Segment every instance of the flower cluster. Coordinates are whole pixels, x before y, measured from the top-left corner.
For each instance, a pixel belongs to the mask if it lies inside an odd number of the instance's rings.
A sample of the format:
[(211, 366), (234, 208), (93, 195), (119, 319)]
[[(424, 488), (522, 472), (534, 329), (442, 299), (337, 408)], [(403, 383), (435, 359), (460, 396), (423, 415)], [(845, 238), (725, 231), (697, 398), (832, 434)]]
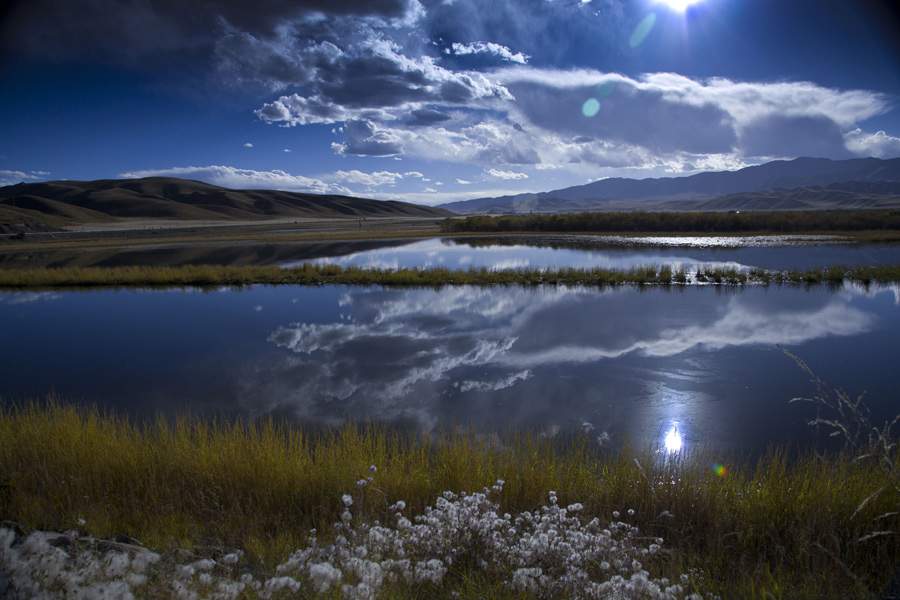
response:
[(338, 534), (332, 543), (321, 545), (313, 535), (307, 547), (294, 553), (278, 570), (279, 575), (296, 582), (306, 579), (321, 593), (340, 583), (347, 599), (372, 599), (385, 582), (440, 585), (451, 569), (479, 569), (516, 591), (547, 597), (561, 594), (574, 598), (675, 599), (686, 597), (683, 584), (652, 578), (641, 563), (660, 552), (663, 539), (654, 539), (645, 547), (639, 543), (637, 527), (617, 520), (604, 527), (596, 518), (585, 523), (579, 516), (584, 507), (579, 503), (560, 508), (556, 494), (550, 491), (548, 505), (533, 513), (527, 511), (515, 517), (499, 513), (499, 506), (488, 497), (501, 491), (504, 483), (501, 479), (491, 488), (475, 494), (445, 492), (434, 505), (412, 519), (404, 515), (405, 504), (401, 501), (390, 507), (393, 525), (359, 523), (355, 527), (349, 510), (353, 500), (345, 495), (341, 522), (334, 524)]
[(172, 597), (186, 599), (211, 598), (230, 600), (248, 596), (266, 599), (305, 590), (324, 595), (340, 589), (347, 600), (374, 600), (389, 584), (442, 586), (450, 572), (479, 572), (517, 592), (543, 597), (602, 598), (675, 600), (685, 598), (685, 576), (677, 583), (652, 578), (643, 564), (661, 551), (662, 539), (645, 540), (638, 537), (638, 528), (619, 520), (619, 512), (604, 526), (597, 517), (588, 521), (580, 516), (584, 509), (578, 502), (562, 508), (554, 492), (549, 492), (549, 502), (538, 510), (514, 515), (500, 513), (500, 506), (489, 497), (502, 491), (504, 481), (499, 481), (491, 488), (473, 494), (445, 492), (432, 506), (409, 519), (404, 501), (390, 506), (392, 524), (356, 522), (351, 511), (355, 499), (349, 494), (343, 496), (340, 520), (334, 524), (334, 538), (321, 542), (313, 529), (305, 545), (276, 568), (276, 576), (259, 582), (248, 573), (239, 575), (240, 552), (182, 564), (160, 559), (160, 555), (136, 547), (103, 553), (94, 548), (77, 551), (74, 536), (66, 549), (48, 544), (48, 534), (34, 533), (26, 538), (9, 529), (0, 529), (0, 596), (16, 598), (44, 597), (75, 598), (131, 598), (134, 591), (140, 595), (151, 576), (156, 587)]
[(161, 558), (158, 554), (136, 547), (120, 550), (111, 549), (103, 553), (78, 542), (78, 533), (75, 529), (64, 534), (35, 532), (23, 538), (13, 528), (0, 528), (0, 598), (60, 598), (120, 599), (132, 597), (132, 589), (146, 584), (149, 568)]

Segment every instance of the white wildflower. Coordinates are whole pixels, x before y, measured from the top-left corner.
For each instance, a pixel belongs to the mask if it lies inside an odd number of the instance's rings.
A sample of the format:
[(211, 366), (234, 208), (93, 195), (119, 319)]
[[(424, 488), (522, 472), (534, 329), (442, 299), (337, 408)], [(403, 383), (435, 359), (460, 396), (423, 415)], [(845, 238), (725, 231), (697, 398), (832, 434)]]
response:
[(202, 559), (193, 563), (193, 567), (197, 569), (197, 570), (206, 571), (210, 570), (215, 567), (216, 563), (210, 559)]
[(343, 576), (341, 570), (336, 568), (327, 562), (312, 564), (309, 568), (309, 576), (312, 582), (313, 588), (319, 593), (324, 593), (333, 585), (339, 582)]

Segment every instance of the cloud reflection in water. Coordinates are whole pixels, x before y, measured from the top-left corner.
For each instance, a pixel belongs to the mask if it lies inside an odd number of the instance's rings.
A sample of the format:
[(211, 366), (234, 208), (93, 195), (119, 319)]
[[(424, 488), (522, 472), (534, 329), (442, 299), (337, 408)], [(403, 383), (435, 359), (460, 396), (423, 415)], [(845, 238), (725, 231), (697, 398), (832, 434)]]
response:
[[(703, 364), (724, 358), (731, 349), (800, 344), (832, 336), (851, 336), (871, 330), (876, 318), (851, 302), (861, 294), (851, 291), (811, 293), (784, 289), (770, 295), (760, 289), (721, 294), (708, 289), (668, 292), (630, 288), (603, 290), (576, 288), (539, 289), (458, 287), (441, 290), (406, 290), (352, 289), (341, 298), (342, 321), (329, 323), (293, 323), (271, 332), (269, 341), (286, 351), (277, 362), (255, 366), (256, 376), (245, 385), (244, 400), (257, 411), (282, 411), (309, 421), (332, 423), (347, 419), (409, 420), (426, 429), (451, 420), (500, 430), (510, 425), (533, 427), (600, 421), (598, 427), (609, 428), (609, 414), (622, 410), (625, 403), (644, 400), (649, 426), (664, 427), (683, 414), (697, 398), (714, 396), (719, 381), (729, 376)], [(653, 401), (660, 397), (679, 397), (678, 403)], [(626, 387), (631, 397), (614, 396)]]

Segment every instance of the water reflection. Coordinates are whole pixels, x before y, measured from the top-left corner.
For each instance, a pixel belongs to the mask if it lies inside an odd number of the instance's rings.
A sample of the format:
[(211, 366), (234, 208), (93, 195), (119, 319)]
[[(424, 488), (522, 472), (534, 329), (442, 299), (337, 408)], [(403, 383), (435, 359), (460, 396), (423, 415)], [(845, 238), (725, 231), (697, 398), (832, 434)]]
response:
[[(878, 318), (859, 304), (860, 292), (770, 294), (760, 289), (725, 295), (706, 292), (643, 293), (633, 288), (603, 291), (579, 289), (544, 290), (457, 288), (443, 291), (349, 290), (341, 299), (342, 319), (328, 323), (297, 322), (276, 328), (267, 339), (283, 351), (280, 361), (268, 365), (246, 400), (264, 411), (276, 410), (318, 420), (337, 422), (350, 416), (366, 416), (380, 420), (410, 420), (427, 429), (451, 420), (475, 423), (484, 428), (596, 426), (601, 434), (627, 427), (632, 435), (645, 441), (656, 439), (668, 452), (696, 444), (718, 445), (728, 440), (735, 427), (761, 418), (753, 409), (761, 402), (784, 404), (788, 394), (759, 399), (754, 380), (770, 376), (739, 363), (748, 352), (770, 359), (776, 344), (798, 347), (813, 341), (858, 336), (872, 330)], [(746, 389), (735, 391), (735, 381)]]
[(677, 423), (666, 433), (664, 440), (664, 448), (667, 453), (676, 453), (681, 451), (683, 443), (682, 437), (678, 430)]
[(637, 442), (672, 448), (676, 432), (683, 452), (701, 446), (752, 449), (788, 439), (812, 439), (806, 406), (787, 403), (790, 398), (814, 393), (807, 376), (774, 345), (781, 344), (808, 362), (827, 381), (854, 395), (866, 389), (875, 421), (894, 414), (899, 375), (895, 363), (900, 344), (900, 287), (866, 290), (848, 285), (840, 289), (761, 288), (727, 291), (698, 287), (667, 290), (627, 287), (603, 290), (582, 288), (458, 287), (441, 290), (279, 286), (197, 293), (190, 291), (0, 293), (4, 341), (0, 348), (0, 396), (5, 400), (43, 397), (52, 391), (74, 401), (95, 402), (140, 416), (189, 410), (197, 414), (285, 415), (313, 425), (370, 419), (422, 429), (469, 423), (483, 431), (529, 428), (544, 431), (586, 430), (600, 443), (618, 440), (624, 430)]
[[(390, 248), (363, 248), (340, 255), (323, 254), (307, 262), (387, 269), (445, 267), (450, 269), (485, 268), (493, 270), (512, 268), (590, 268), (625, 269), (650, 264), (694, 271), (701, 267), (728, 268), (745, 271), (753, 267), (769, 269), (795, 269), (818, 268), (833, 264), (868, 265), (900, 262), (900, 245), (867, 245), (851, 244), (820, 236), (797, 236), (630, 238), (614, 236), (544, 236), (533, 235), (508, 238), (438, 238), (418, 241)], [(290, 267), (303, 261), (278, 263)]]

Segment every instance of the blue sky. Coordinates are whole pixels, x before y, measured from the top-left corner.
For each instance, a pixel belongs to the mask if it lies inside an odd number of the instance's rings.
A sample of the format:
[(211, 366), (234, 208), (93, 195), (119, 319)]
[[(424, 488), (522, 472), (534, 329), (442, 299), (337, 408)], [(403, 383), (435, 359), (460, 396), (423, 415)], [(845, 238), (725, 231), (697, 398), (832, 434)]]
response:
[(401, 200), (430, 204), (513, 193), (546, 191), (615, 176), (638, 178), (685, 175), (707, 170), (735, 169), (772, 160), (809, 156), (836, 158), (900, 156), (900, 9), (894, 0), (694, 0), (551, 0), (209, 0), (203, 3), (174, 0), (15, 0), (0, 10), (0, 183), (171, 175), (236, 188), (270, 188)]

